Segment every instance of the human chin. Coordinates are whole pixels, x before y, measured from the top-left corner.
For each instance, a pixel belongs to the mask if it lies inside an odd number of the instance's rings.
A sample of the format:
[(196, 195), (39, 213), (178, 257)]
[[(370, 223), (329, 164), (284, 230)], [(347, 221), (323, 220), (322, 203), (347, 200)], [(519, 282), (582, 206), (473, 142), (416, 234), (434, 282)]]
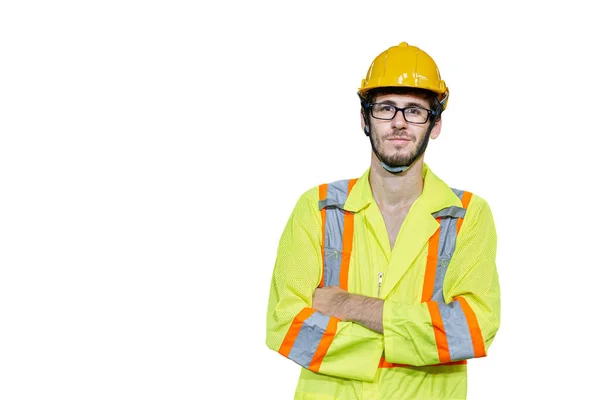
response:
[(410, 165), (414, 160), (414, 151), (409, 154), (403, 154), (397, 153), (392, 155), (386, 154), (380, 154), (382, 161), (386, 164), (392, 167), (398, 167)]
[[(397, 145), (388, 146), (390, 145), (383, 145), (380, 141), (376, 147), (379, 156), (384, 163), (393, 167), (402, 166), (408, 165), (414, 157), (416, 153), (416, 149), (411, 149), (406, 146), (402, 146), (400, 149)], [(385, 144), (389, 144), (389, 142), (385, 141)]]

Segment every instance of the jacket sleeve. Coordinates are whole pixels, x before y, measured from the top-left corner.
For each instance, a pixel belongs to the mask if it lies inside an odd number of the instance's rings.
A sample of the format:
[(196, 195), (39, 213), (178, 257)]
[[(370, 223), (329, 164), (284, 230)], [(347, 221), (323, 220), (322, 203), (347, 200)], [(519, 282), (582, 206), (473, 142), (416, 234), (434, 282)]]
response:
[(473, 196), (462, 227), (457, 237), (455, 251), (447, 268), (443, 284), (443, 301), (427, 301), (417, 305), (385, 300), (383, 320), (385, 351), (385, 358), (387, 362), (415, 365), (429, 365), (462, 361), (470, 358), (486, 356), (500, 324), (500, 289), (495, 260), (497, 238), (491, 210), (486, 202), (477, 196)]
[(280, 239), (270, 290), (267, 317), (267, 346), (311, 371), (338, 377), (368, 381), (374, 380), (383, 350), (383, 339), (382, 335), (354, 323), (341, 321), (337, 318), (324, 315), (311, 308), (313, 294), (321, 279), (323, 261), (321, 250), (321, 218), (318, 208), (318, 188), (307, 192), (298, 201)]

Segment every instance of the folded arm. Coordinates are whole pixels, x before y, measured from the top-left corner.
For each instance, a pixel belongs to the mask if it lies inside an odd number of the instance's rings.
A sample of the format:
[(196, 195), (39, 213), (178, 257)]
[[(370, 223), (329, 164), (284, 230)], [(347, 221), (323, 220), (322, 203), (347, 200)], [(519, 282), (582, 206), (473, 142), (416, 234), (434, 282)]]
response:
[(388, 362), (415, 365), (426, 365), (454, 362), (487, 355), (487, 351), (493, 340), (500, 324), (500, 291), (495, 261), (496, 253), (496, 232), (491, 212), (487, 203), (474, 195), (457, 238), (455, 250), (450, 260), (443, 260), (438, 264), (437, 273), (445, 273), (439, 292), (435, 292), (432, 298), (417, 305), (391, 301), (385, 301), (383, 313), (383, 326), (385, 346), (385, 357)]
[(496, 233), (490, 209), (482, 199), (476, 199), (470, 208), (470, 213), (459, 235), (456, 247), (443, 282), (443, 297), (430, 299), (419, 304), (409, 304), (391, 300), (386, 300), (351, 294), (337, 287), (318, 288), (313, 294), (313, 307), (321, 313), (335, 317), (343, 321), (350, 321), (384, 335), (385, 357), (387, 362), (412, 365), (430, 365), (455, 362), (486, 355), (500, 323), (500, 292), (495, 262), (496, 248)]
[(285, 228), (280, 241), (271, 286), (267, 316), (267, 346), (311, 371), (345, 378), (369, 381), (374, 380), (383, 350), (383, 336), (353, 322), (343, 321), (336, 317), (324, 314), (313, 307), (313, 295), (321, 280), (322, 266), (321, 239), (321, 218), (317, 206), (318, 200), (316, 191), (307, 193), (300, 198)]

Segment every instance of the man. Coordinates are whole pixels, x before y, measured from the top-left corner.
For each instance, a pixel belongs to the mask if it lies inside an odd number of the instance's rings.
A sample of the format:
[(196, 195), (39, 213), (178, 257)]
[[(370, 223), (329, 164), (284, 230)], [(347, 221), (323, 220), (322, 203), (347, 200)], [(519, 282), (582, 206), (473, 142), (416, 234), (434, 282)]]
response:
[(449, 92), (433, 59), (419, 48), (402, 43), (381, 53), (373, 62), (359, 90), (363, 130), (370, 139), (372, 152), (370, 168), (358, 179), (338, 181), (313, 188), (300, 197), (281, 237), (270, 292), (267, 320), (267, 345), (303, 367), (296, 391), (295, 399), (466, 399), (466, 359), (486, 356), (500, 323), (500, 292), (495, 263), (496, 235), (491, 211), (485, 200), (469, 192), (451, 188), (432, 173), (423, 160), (428, 141), (441, 135), (441, 115), (447, 104)]

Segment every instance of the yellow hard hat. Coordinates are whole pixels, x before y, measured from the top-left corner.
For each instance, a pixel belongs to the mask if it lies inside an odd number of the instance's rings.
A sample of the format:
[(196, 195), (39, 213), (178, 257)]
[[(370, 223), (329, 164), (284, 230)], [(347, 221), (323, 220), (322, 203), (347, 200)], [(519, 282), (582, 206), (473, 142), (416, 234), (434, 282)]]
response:
[(388, 87), (406, 87), (423, 89), (438, 93), (438, 98), (443, 108), (446, 108), (449, 92), (445, 83), (441, 78), (439, 71), (435, 62), (427, 53), (417, 47), (409, 45), (404, 41), (397, 46), (391, 47), (375, 58), (367, 73), (366, 78), (362, 80), (361, 86), (358, 91), (359, 95), (364, 98), (367, 91), (375, 88)]

